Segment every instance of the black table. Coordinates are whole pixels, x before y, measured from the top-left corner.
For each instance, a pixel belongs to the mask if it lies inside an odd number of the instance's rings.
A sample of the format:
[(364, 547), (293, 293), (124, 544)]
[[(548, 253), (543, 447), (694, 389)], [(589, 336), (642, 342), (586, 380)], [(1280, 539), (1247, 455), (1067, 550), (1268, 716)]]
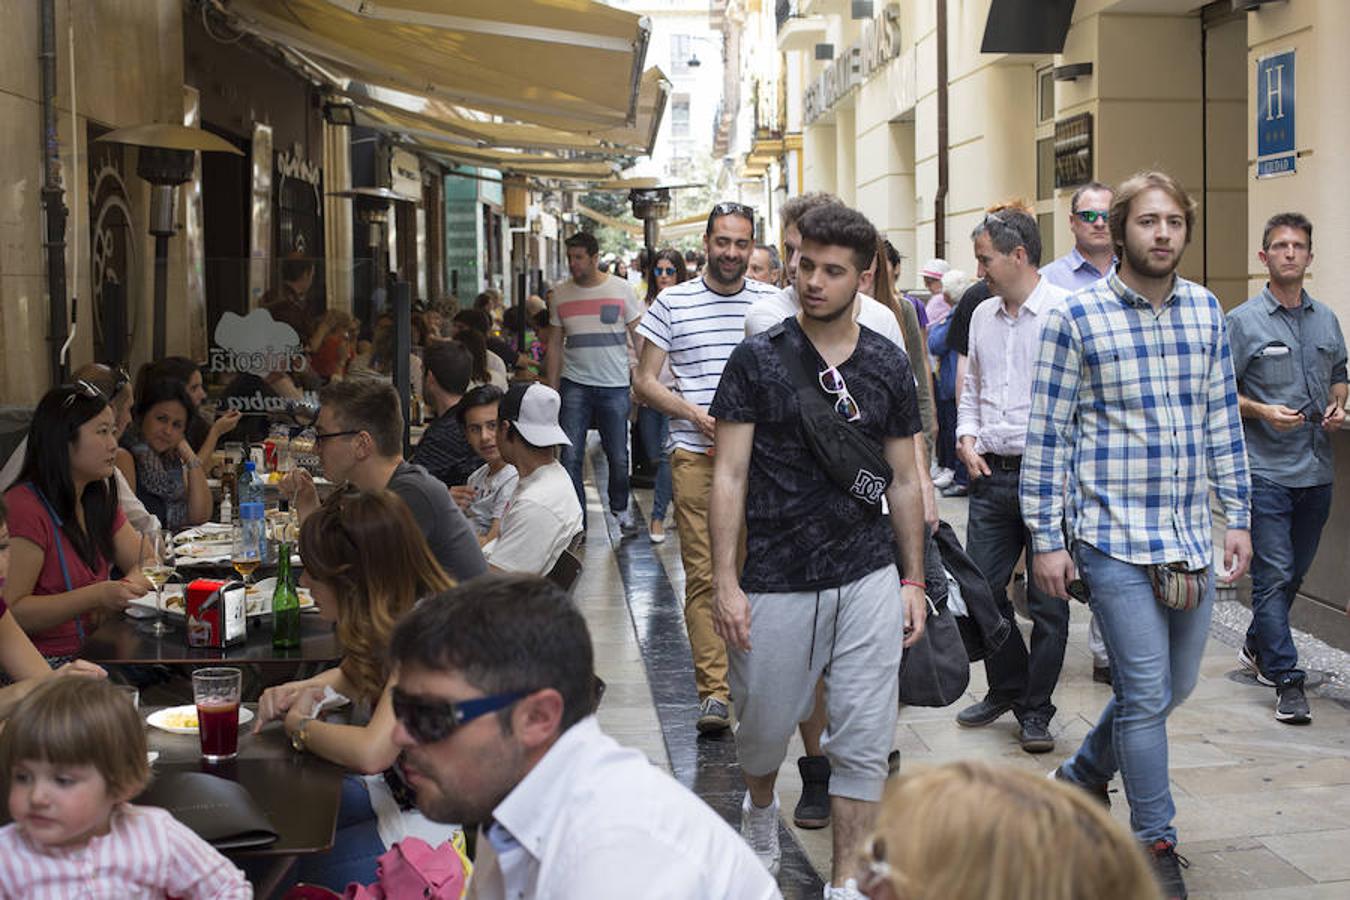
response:
[(151, 664), (188, 665), (221, 662), (263, 665), (293, 665), (297, 663), (330, 663), (341, 659), (342, 651), (333, 626), (314, 613), (301, 613), (301, 645), (294, 649), (273, 649), (270, 616), (249, 621), (246, 642), (222, 649), (190, 647), (186, 643), (183, 618), (165, 615), (164, 620), (171, 630), (163, 636), (156, 636), (146, 631), (140, 621), (124, 616), (108, 620), (90, 634), (79, 657), (100, 664), (147, 665)]

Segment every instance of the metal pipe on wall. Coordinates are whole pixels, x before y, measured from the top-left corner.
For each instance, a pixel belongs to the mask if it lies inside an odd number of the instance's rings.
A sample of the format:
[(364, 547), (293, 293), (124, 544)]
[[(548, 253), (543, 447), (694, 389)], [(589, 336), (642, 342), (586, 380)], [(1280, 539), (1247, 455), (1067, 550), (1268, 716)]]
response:
[(41, 193), (46, 235), (44, 242), (47, 267), (49, 309), (50, 380), (53, 386), (65, 381), (64, 367), (60, 358), (61, 349), (67, 339), (68, 325), (67, 289), (65, 261), (66, 242), (65, 235), (68, 211), (64, 203), (64, 192), (62, 183), (55, 99), (57, 89), (56, 72), (55, 0), (40, 0), (40, 49), (39, 56), (44, 172), (44, 181)]
[(937, 130), (937, 141), (938, 186), (934, 197), (935, 255), (940, 258), (946, 258), (945, 221), (949, 182), (948, 84), (948, 39), (947, 0), (936, 0)]

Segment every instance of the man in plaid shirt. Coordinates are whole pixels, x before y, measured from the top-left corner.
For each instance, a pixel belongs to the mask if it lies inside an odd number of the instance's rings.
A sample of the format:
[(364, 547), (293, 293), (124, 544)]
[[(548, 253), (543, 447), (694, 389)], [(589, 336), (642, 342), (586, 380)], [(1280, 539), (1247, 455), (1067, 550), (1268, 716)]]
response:
[[(1250, 562), (1248, 466), (1223, 310), (1211, 292), (1174, 274), (1194, 226), (1195, 205), (1177, 181), (1166, 174), (1146, 171), (1122, 183), (1111, 205), (1110, 228), (1119, 264), (1105, 279), (1071, 296), (1064, 307), (1047, 316), (1036, 367), (1020, 488), (1022, 508), (1035, 548), (1033, 575), (1042, 592), (1065, 599), (1085, 586), (1111, 656), (1115, 694), (1077, 752), (1053, 772), (1054, 777), (1080, 785), (1109, 803), (1106, 786), (1119, 768), (1135, 835), (1148, 849), (1167, 897), (1186, 897), (1176, 846), (1167, 759), (1166, 720), (1195, 687), (1213, 606), (1213, 572), (1205, 573), (1199, 606), (1184, 612), (1163, 606), (1154, 596), (1149, 569), (1177, 562), (1194, 571), (1209, 567), (1213, 556), (1209, 491), (1215, 489), (1225, 509), (1224, 582), (1239, 579)], [(1068, 546), (1061, 526), (1067, 520)]]

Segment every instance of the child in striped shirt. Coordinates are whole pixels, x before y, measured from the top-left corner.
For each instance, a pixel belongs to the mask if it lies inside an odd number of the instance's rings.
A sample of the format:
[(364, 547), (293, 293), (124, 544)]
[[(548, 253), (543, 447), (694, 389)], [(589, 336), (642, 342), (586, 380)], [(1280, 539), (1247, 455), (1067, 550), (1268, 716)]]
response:
[(65, 898), (252, 898), (253, 892), (242, 872), (212, 847), (163, 809), (130, 805), (127, 801), (141, 792), (150, 777), (144, 728), (133, 705), (110, 683), (86, 679), (61, 678), (48, 680), (30, 693), (6, 722), (0, 736), (0, 783), (8, 787), (8, 810), (14, 821), (0, 830), (0, 900)]

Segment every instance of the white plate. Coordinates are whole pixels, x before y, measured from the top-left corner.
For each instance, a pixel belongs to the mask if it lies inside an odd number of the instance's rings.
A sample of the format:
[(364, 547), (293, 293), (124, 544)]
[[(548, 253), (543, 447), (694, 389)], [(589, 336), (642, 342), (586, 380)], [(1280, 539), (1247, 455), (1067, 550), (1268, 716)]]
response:
[[(276, 581), (275, 577), (270, 577), (250, 585), (246, 598), (246, 616), (254, 618), (271, 614), (271, 601)], [(182, 601), (184, 585), (171, 582), (163, 588), (164, 613), (171, 618), (183, 619), (185, 615)], [(150, 618), (155, 612), (155, 594), (151, 592), (142, 597), (132, 599), (127, 614), (133, 618)], [(318, 610), (308, 589), (299, 586), (297, 590), (301, 612), (309, 612)]]
[[(174, 718), (180, 716), (191, 716), (194, 723), (197, 711), (195, 705), (184, 705), (159, 710), (147, 716), (145, 721), (152, 726), (169, 733), (186, 735), (199, 733), (195, 724), (191, 727), (187, 727), (169, 723)], [(251, 721), (254, 717), (254, 713), (246, 707), (241, 705), (239, 712), (239, 725), (241, 726)]]

